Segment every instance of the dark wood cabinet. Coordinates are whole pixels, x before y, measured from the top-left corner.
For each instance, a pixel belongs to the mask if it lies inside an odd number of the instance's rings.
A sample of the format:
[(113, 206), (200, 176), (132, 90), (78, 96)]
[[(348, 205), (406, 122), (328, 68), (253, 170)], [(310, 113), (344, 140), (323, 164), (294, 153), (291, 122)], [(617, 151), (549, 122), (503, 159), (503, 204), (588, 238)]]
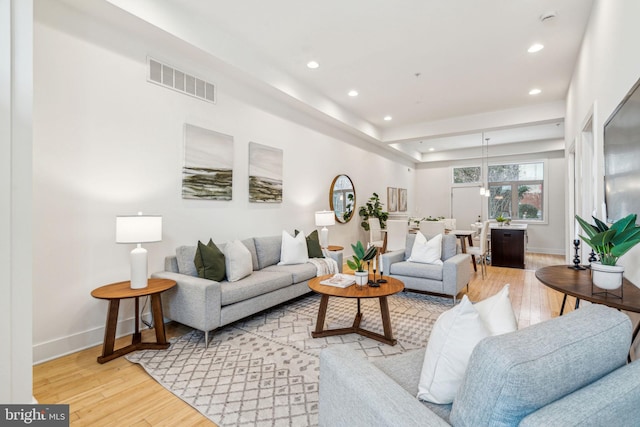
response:
[(526, 242), (526, 230), (520, 229), (498, 228), (491, 228), (491, 265), (495, 266), (519, 268), (524, 269), (525, 250)]

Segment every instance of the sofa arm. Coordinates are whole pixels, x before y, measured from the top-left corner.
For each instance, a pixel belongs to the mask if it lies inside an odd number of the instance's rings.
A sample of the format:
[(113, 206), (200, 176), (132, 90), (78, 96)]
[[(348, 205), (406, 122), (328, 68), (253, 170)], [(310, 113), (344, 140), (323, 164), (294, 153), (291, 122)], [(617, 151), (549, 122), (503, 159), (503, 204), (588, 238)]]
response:
[(640, 418), (640, 381), (640, 361), (636, 361), (620, 368), (599, 380), (564, 397), (530, 414), (522, 420), (519, 425), (524, 427), (557, 425), (568, 426), (628, 426), (637, 425)]
[(390, 268), (391, 264), (398, 262), (403, 262), (405, 254), (405, 250), (403, 249), (384, 253), (380, 257), (382, 268), (381, 273), (383, 272), (388, 275), (390, 272)]
[(456, 295), (469, 283), (471, 276), (471, 256), (465, 253), (461, 253), (449, 258), (443, 262), (443, 283), (444, 293), (448, 295)]
[(214, 281), (177, 273), (163, 271), (151, 274), (151, 277), (175, 280), (178, 285), (162, 294), (164, 317), (205, 332), (212, 330), (220, 326), (221, 298), (221, 283)]
[(333, 346), (320, 351), (319, 425), (328, 427), (345, 426), (353, 427), (362, 426), (449, 426), (446, 422), (421, 403), (416, 397), (411, 395), (398, 384), (362, 356), (347, 346)]

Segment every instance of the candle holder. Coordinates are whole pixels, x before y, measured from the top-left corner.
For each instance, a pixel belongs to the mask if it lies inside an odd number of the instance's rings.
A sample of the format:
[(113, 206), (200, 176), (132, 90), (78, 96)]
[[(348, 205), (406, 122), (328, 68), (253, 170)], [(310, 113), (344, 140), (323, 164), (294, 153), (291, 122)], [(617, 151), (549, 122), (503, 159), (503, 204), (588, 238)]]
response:
[(568, 266), (568, 268), (571, 268), (575, 270), (585, 270), (586, 268), (581, 266), (580, 263), (579, 253), (580, 241), (579, 239), (574, 239), (573, 241), (575, 253), (573, 260), (573, 266)]
[[(372, 285), (376, 282), (370, 278), (369, 278), (367, 283), (371, 286)], [(368, 270), (367, 270), (370, 275), (370, 261), (367, 261)], [(374, 279), (375, 277), (375, 268), (374, 270)]]
[(588, 260), (590, 264), (588, 267), (590, 267), (592, 263), (596, 262), (597, 260), (597, 258), (595, 253), (592, 249), (591, 251)]

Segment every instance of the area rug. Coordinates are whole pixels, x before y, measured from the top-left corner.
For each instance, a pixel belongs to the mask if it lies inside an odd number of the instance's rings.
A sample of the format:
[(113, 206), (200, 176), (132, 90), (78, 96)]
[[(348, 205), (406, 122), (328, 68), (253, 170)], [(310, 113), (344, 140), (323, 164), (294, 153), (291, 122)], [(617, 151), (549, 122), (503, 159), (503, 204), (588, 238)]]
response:
[[(434, 323), (441, 313), (452, 307), (452, 299), (409, 293), (402, 293), (388, 297), (393, 333), (398, 342), (394, 347), (356, 334), (343, 335), (321, 338), (310, 338), (314, 329), (321, 296), (314, 294), (274, 308), (214, 331), (209, 346), (205, 347), (203, 332), (194, 331), (173, 340), (170, 348), (166, 351), (146, 350), (130, 354), (127, 359), (142, 366), (156, 381), (220, 426), (314, 426), (318, 424), (319, 352), (327, 346), (343, 344), (350, 346), (367, 358), (385, 357), (425, 346)], [(330, 328), (351, 326), (356, 311), (356, 300), (331, 297), (328, 307), (326, 325)], [(361, 327), (383, 334), (378, 299), (361, 299), (363, 317)]]

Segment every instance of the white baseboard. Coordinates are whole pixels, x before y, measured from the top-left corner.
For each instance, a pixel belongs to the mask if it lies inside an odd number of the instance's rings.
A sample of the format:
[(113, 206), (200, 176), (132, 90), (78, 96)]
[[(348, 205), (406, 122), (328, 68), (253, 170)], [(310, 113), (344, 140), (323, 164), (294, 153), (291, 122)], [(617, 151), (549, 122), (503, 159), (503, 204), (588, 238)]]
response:
[[(70, 354), (96, 346), (102, 346), (104, 338), (105, 326), (74, 334), (33, 345), (33, 365), (42, 363)], [(135, 330), (135, 318), (132, 317), (118, 322), (116, 338), (132, 334)], [(153, 321), (149, 312), (142, 315), (142, 319), (148, 322)], [(146, 327), (142, 324), (141, 328)]]
[(526, 247), (526, 252), (545, 254), (556, 255), (561, 255), (565, 256), (566, 254), (565, 250), (564, 249), (544, 248)]

